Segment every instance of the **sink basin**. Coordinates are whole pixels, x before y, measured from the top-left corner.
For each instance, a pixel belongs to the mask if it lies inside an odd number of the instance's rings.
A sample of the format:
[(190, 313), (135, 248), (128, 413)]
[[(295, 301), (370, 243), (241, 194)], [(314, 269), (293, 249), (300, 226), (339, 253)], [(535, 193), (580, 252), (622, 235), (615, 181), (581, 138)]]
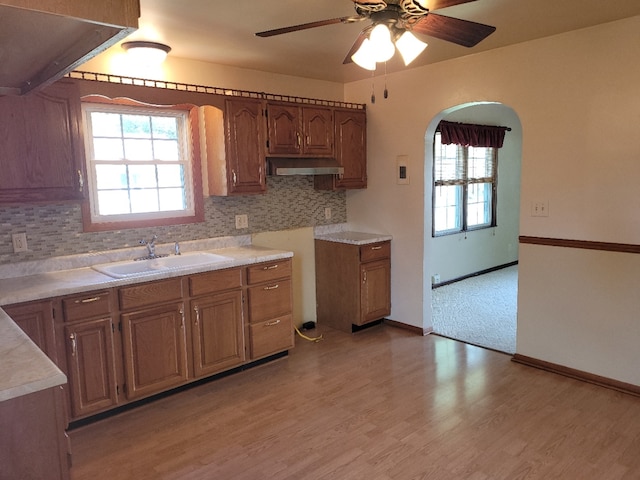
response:
[(169, 270), (172, 271), (231, 262), (232, 258), (221, 255), (205, 252), (191, 252), (180, 255), (176, 255), (146, 260), (134, 260), (108, 263), (91, 266), (93, 269), (114, 278), (123, 278), (148, 275), (159, 273)]

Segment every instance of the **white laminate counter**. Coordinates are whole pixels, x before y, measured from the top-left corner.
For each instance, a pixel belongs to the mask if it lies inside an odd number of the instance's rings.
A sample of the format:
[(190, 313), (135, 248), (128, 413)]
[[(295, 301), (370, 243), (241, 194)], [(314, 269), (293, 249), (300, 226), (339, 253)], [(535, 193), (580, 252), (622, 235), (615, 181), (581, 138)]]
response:
[[(94, 290), (144, 282), (220, 269), (242, 266), (293, 257), (293, 252), (248, 245), (216, 249), (208, 251), (229, 257), (229, 261), (213, 265), (164, 270), (148, 275), (116, 279), (96, 271), (89, 266), (58, 271), (46, 272), (0, 279), (0, 306), (84, 292)], [(11, 319), (0, 307), (0, 402), (5, 400), (66, 383), (66, 377)]]
[(66, 377), (48, 357), (41, 351), (4, 311), (0, 310), (0, 401), (4, 401), (31, 393), (67, 383)]
[(340, 231), (321, 235), (316, 235), (314, 239), (339, 243), (343, 243), (357, 245), (365, 245), (379, 242), (392, 240), (392, 236), (379, 234), (359, 232), (349, 231)]

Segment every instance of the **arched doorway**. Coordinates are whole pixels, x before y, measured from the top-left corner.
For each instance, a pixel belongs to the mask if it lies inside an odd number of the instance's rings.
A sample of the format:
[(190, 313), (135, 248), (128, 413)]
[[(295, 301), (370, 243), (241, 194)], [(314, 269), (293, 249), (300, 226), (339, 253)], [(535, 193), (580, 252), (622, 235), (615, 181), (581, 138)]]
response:
[[(517, 270), (520, 200), (520, 173), (522, 145), (522, 130), (518, 115), (509, 107), (495, 102), (480, 102), (455, 106), (440, 113), (430, 122), (425, 138), (425, 252), (424, 289), (435, 287), (426, 298), (430, 298), (434, 333), (508, 353), (515, 353), (517, 293)], [(493, 227), (439, 236), (432, 236), (433, 144), (437, 124), (444, 119), (457, 122), (507, 126), (511, 128), (498, 155), (498, 192), (496, 216), (497, 224)]]

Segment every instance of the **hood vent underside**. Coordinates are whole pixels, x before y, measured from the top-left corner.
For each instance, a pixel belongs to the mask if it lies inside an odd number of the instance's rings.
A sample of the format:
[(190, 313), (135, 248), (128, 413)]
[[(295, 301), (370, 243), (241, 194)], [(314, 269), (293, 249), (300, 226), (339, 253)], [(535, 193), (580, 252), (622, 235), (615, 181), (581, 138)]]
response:
[(268, 158), (268, 171), (270, 175), (275, 175), (279, 176), (286, 175), (315, 175), (344, 174), (344, 168), (339, 164), (337, 160), (329, 158)]

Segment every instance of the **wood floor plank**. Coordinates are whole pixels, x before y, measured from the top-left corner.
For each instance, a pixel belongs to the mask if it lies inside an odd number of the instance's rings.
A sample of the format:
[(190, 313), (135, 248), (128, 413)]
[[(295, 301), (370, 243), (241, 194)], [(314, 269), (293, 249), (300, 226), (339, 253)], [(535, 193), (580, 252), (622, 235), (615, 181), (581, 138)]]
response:
[(326, 339), (318, 343), (300, 341), (286, 358), (196, 387), (70, 432), (73, 455), (72, 480), (279, 479), (283, 480), (366, 479), (468, 479), (473, 480), (579, 478), (618, 479), (640, 478), (640, 398), (511, 362), (507, 355), (432, 335), (424, 337), (383, 324), (355, 334), (318, 328)]

